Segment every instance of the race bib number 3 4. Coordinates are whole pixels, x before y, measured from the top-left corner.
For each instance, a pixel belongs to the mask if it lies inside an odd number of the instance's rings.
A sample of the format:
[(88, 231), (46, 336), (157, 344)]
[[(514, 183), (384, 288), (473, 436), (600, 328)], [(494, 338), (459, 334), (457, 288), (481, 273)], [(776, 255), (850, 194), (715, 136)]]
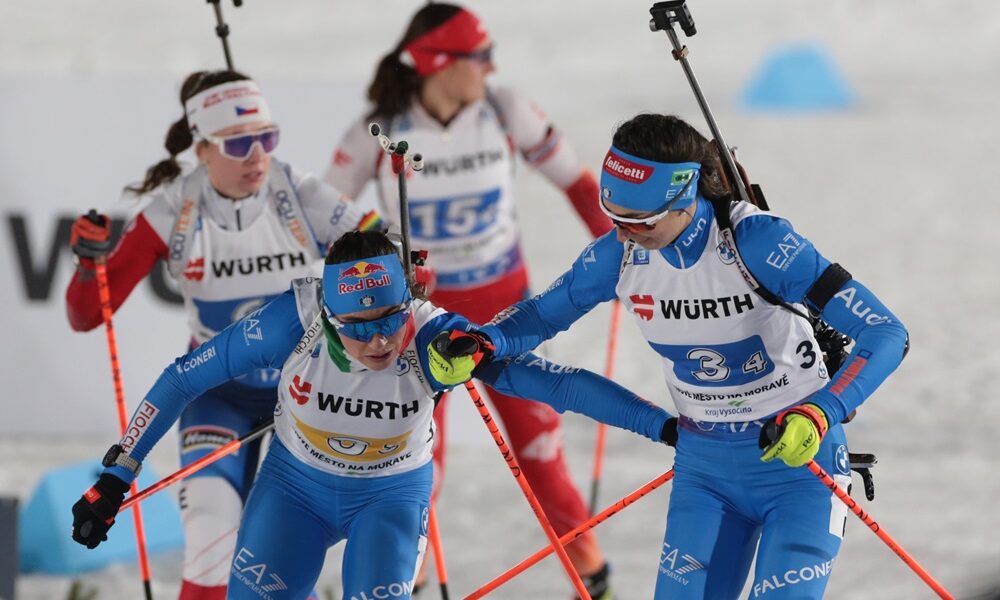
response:
[(766, 351), (762, 338), (756, 335), (736, 342), (712, 345), (673, 345), (650, 343), (651, 347), (664, 357), (671, 360), (676, 377), (686, 383), (702, 386), (717, 387), (742, 385), (761, 379), (774, 371), (774, 364)]

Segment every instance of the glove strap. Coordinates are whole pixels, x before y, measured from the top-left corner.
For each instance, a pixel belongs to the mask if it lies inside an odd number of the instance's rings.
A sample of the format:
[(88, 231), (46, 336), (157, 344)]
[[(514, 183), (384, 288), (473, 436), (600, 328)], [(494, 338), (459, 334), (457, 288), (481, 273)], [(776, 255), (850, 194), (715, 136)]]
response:
[(818, 430), (820, 439), (824, 437), (828, 429), (828, 422), (821, 408), (811, 403), (808, 403), (792, 407), (780, 413), (776, 419), (776, 423), (780, 426), (789, 414), (798, 414), (808, 418), (812, 421)]

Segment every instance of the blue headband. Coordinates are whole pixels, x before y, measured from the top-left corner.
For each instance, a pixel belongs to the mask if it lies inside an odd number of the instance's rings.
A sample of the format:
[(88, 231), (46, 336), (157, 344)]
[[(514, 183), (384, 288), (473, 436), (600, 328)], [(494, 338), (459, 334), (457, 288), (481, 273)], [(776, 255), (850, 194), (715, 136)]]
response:
[(407, 282), (400, 259), (396, 254), (390, 254), (324, 266), (323, 289), (324, 302), (329, 311), (335, 315), (339, 315), (403, 304), (411, 298)]
[[(701, 164), (696, 162), (674, 163), (661, 163), (634, 156), (612, 146), (604, 158), (600, 183), (602, 200), (636, 211), (655, 213), (663, 212), (670, 205), (670, 209), (681, 209), (691, 205), (697, 194)], [(683, 194), (677, 198), (683, 189)]]

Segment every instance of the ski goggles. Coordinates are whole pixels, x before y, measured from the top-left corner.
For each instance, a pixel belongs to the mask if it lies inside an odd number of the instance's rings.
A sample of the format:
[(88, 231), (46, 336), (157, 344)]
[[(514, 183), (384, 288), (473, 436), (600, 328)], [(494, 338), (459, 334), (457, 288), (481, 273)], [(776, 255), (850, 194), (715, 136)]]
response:
[(479, 50), (467, 52), (448, 52), (449, 55), (456, 58), (461, 58), (471, 60), (483, 64), (491, 64), (493, 61), (494, 46), (491, 42), (491, 44)]
[(688, 204), (687, 191), (697, 178), (692, 176), (675, 196), (665, 205), (661, 211), (647, 217), (625, 217), (618, 215), (610, 210), (605, 203), (605, 194), (601, 193), (600, 208), (615, 226), (631, 232), (640, 232), (654, 229), (656, 224), (667, 216), (679, 204), (683, 203), (682, 208), (686, 208)]
[(251, 156), (255, 144), (259, 144), (264, 153), (269, 154), (274, 151), (279, 142), (280, 129), (275, 126), (262, 130), (253, 132), (221, 137), (199, 134), (203, 139), (213, 144), (217, 145), (222, 155), (232, 160), (241, 161), (247, 160)]
[(376, 319), (352, 322), (346, 322), (342, 321), (332, 314), (328, 309), (324, 308), (325, 315), (330, 324), (336, 329), (338, 333), (352, 339), (366, 343), (371, 341), (375, 335), (381, 335), (388, 338), (395, 334), (406, 324), (410, 317), (410, 307), (410, 300), (398, 306), (397, 310), (385, 316)]

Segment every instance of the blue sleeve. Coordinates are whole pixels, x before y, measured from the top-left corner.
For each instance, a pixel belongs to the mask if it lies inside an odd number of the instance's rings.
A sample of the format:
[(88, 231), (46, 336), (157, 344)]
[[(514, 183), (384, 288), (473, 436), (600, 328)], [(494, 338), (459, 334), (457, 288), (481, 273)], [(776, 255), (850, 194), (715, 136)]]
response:
[[(831, 424), (839, 423), (870, 396), (899, 365), (906, 351), (908, 336), (906, 328), (875, 295), (858, 281), (851, 279), (842, 286), (820, 313), (820, 317), (838, 331), (854, 339), (855, 344), (844, 364), (825, 387), (808, 400), (823, 408)], [(805, 296), (816, 281), (830, 264), (807, 239), (795, 232), (789, 221), (770, 215), (752, 215), (736, 225), (736, 237), (740, 252), (751, 271), (760, 283), (787, 302), (806, 303)]]
[[(258, 310), (231, 324), (211, 339), (176, 360), (163, 371), (134, 414), (120, 443), (129, 455), (140, 461), (173, 424), (190, 401), (222, 383), (258, 368), (280, 368), (304, 333), (299, 317), (293, 292), (289, 290)], [(115, 466), (104, 470), (129, 483), (134, 478), (128, 470)]]
[(612, 381), (587, 370), (562, 366), (527, 352), (517, 357), (494, 361), (477, 376), (500, 391), (517, 397), (546, 403), (560, 413), (569, 410), (589, 417), (597, 421), (637, 433), (657, 442), (661, 441), (660, 434), (665, 421), (671, 418), (670, 414)]
[(568, 329), (573, 323), (600, 303), (614, 299), (624, 251), (623, 244), (615, 239), (616, 231), (612, 230), (589, 244), (566, 273), (561, 276), (542, 293), (530, 299), (515, 304), (500, 313), (481, 331), (490, 337), (496, 346), (495, 357), (500, 358), (520, 355), (533, 349), (543, 342)]

